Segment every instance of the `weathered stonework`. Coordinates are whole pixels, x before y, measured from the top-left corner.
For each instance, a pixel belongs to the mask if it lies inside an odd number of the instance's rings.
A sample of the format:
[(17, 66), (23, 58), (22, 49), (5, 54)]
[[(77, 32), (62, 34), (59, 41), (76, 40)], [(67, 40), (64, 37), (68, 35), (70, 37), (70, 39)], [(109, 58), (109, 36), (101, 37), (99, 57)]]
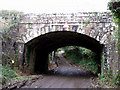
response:
[(33, 38), (37, 37), (46, 33), (58, 31), (63, 31), (63, 26), (65, 22), (67, 22), (70, 28), (65, 30), (67, 31), (71, 31), (87, 35), (95, 39), (105, 46), (106, 51), (104, 53), (106, 56), (106, 66), (109, 66), (105, 68), (109, 68), (110, 66), (111, 61), (110, 51), (110, 47), (112, 47), (108, 44), (110, 44), (110, 37), (108, 37), (113, 35), (113, 31), (115, 30), (115, 26), (112, 22), (113, 19), (112, 18), (111, 13), (107, 12), (100, 13), (92, 12), (86, 13), (88, 12), (82, 12), (84, 13), (78, 12), (80, 13), (63, 14), (44, 14), (39, 15), (31, 14), (22, 15), (21, 18), (21, 23), (19, 25), (22, 36), (22, 40), (26, 43), (33, 39)]
[[(25, 52), (25, 55), (30, 54), (26, 57), (23, 57), (23, 55), (24, 49), (23, 51), (24, 44), (26, 44), (33, 40), (34, 38), (38, 38), (37, 37), (48, 33), (51, 32), (63, 31), (63, 25), (67, 22), (70, 28), (64, 30), (66, 31), (70, 31), (79, 33), (84, 34), (93, 38), (100, 42), (100, 44), (103, 44), (104, 46), (104, 54), (106, 58), (106, 65), (105, 70), (109, 69), (110, 67), (113, 72), (113, 74), (116, 73), (116, 69), (117, 70), (119, 65), (118, 60), (118, 55), (116, 55), (116, 52), (114, 46), (115, 44), (110, 41), (111, 40), (111, 36), (114, 36), (113, 31), (115, 30), (115, 26), (113, 22), (112, 24), (113, 19), (111, 13), (107, 12), (102, 12), (104, 13), (98, 12), (80, 12), (78, 13), (73, 13), (65, 14), (61, 13), (57, 14), (58, 13), (50, 14), (43, 14), (39, 15), (31, 14), (26, 14), (20, 15), (20, 22), (18, 26), (18, 35), (19, 37), (16, 41), (18, 45), (19, 53), (18, 52), (19, 56), (18, 57), (20, 62), (23, 64), (24, 58), (27, 62), (27, 60), (31, 54), (32, 56), (35, 51), (34, 50), (30, 51), (29, 51), (27, 47), (25, 47), (26, 51), (28, 51), (31, 53)], [(25, 67), (32, 72), (34, 68), (33, 65), (34, 62), (31, 58), (30, 63), (25, 62), (30, 66)], [(117, 67), (114, 67), (115, 66)]]
[(115, 28), (114, 24), (112, 22), (112, 18), (110, 13), (109, 12), (101, 13), (89, 12), (91, 13), (82, 12), (84, 13), (80, 13), (62, 14), (41, 14), (43, 15), (28, 14), (21, 16), (20, 28), (21, 29), (19, 30), (23, 32), (24, 29), (25, 33), (21, 34), (24, 36), (22, 38), (25, 42), (26, 43), (32, 39), (42, 34), (43, 34), (56, 31), (63, 31), (63, 26), (65, 22), (68, 22), (68, 26), (69, 24), (70, 28), (66, 30), (80, 33), (85, 34), (91, 37), (96, 39), (102, 43), (103, 44), (108, 43), (106, 42), (107, 34), (111, 34), (111, 33)]

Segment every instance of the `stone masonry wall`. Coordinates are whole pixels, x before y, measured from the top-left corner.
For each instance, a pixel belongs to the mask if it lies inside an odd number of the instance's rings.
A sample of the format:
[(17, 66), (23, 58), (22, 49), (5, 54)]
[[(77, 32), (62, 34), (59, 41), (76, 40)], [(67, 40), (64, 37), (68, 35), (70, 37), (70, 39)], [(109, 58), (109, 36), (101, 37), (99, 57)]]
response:
[[(117, 72), (116, 71), (118, 68), (118, 55), (116, 54), (115, 45), (113, 41), (111, 44), (111, 36), (114, 36), (113, 31), (115, 30), (115, 26), (113, 22), (112, 24), (113, 19), (112, 18), (111, 13), (107, 12), (102, 12), (104, 13), (98, 12), (100, 13), (94, 12), (81, 12), (77, 13), (70, 13), (66, 14), (62, 13), (44, 14), (39, 15), (31, 14), (25, 14), (18, 16), (20, 17), (20, 21), (19, 25), (18, 25), (13, 28), (13, 32), (10, 34), (12, 38), (4, 38), (2, 46), (3, 60), (4, 62), (2, 63), (6, 63), (6, 58), (4, 58), (5, 53), (6, 54), (8, 54), (12, 57), (14, 56), (15, 52), (15, 48), (19, 49), (18, 50), (17, 54), (17, 61), (16, 66), (20, 68), (19, 64), (20, 65), (21, 65), (23, 60), (23, 56), (24, 44), (31, 40), (32, 39), (43, 34), (55, 31), (61, 31), (63, 30), (63, 26), (65, 22), (68, 22), (68, 26), (69, 24), (70, 28), (66, 30), (68, 31), (72, 31), (80, 33), (85, 34), (96, 39), (96, 40), (100, 41), (100, 43), (105, 45), (104, 54), (106, 58), (106, 65), (105, 69), (111, 68), (111, 69), (113, 72), (113, 74)], [(13, 52), (13, 54), (11, 53), (7, 53), (9, 52)], [(11, 48), (10, 50), (8, 49)]]
[(20, 26), (19, 24), (21, 30), (20, 31), (24, 30), (26, 34), (22, 33), (22, 37), (21, 37), (25, 43), (26, 43), (32, 39), (42, 34), (43, 34), (55, 31), (61, 31), (63, 30), (63, 26), (65, 22), (68, 22), (69, 27), (71, 27), (66, 31), (71, 31), (80, 33), (85, 34), (91, 37), (96, 39), (96, 40), (100, 41), (101, 44), (104, 44), (105, 48), (104, 49), (104, 54), (106, 59), (105, 62), (105, 70), (106, 72), (109, 68), (110, 69), (114, 72), (112, 73), (115, 74), (118, 67), (118, 55), (116, 55), (115, 47), (114, 43), (111, 43), (111, 36), (115, 36), (114, 35), (113, 31), (115, 30), (115, 26), (114, 23), (112, 23), (113, 20), (111, 14), (108, 12), (100, 13), (92, 12), (88, 13), (84, 12), (82, 12), (77, 13), (65, 14), (61, 13), (57, 14), (56, 13), (52, 14), (44, 14), (38, 15), (32, 14), (28, 14), (21, 16), (21, 21)]

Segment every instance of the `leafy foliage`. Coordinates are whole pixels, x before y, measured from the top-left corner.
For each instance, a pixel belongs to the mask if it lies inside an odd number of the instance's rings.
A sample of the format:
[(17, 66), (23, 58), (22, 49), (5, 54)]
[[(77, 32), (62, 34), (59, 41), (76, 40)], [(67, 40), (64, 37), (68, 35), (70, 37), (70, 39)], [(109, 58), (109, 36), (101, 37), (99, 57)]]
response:
[(119, 20), (120, 22), (120, 1), (116, 2), (118, 1), (111, 0), (108, 4), (108, 9), (112, 11), (114, 16), (118, 22)]
[[(120, 54), (119, 51), (120, 53), (119, 49), (120, 51), (120, 40), (119, 42), (120, 36), (119, 38), (120, 34), (119, 36), (120, 32), (120, 1), (118, 0), (111, 0), (108, 4), (108, 9), (111, 10), (112, 14), (114, 18), (114, 22), (118, 25), (118, 27), (114, 32), (114, 34), (111, 39), (111, 45), (113, 41), (114, 43), (115, 41), (115, 47), (118, 54)], [(101, 74), (99, 74), (99, 80), (103, 82), (105, 85), (109, 85), (111, 87), (120, 87), (120, 71), (117, 72), (116, 75), (113, 76), (111, 70), (110, 69), (106, 72), (108, 73), (103, 74), (105, 73)], [(104, 61), (104, 56), (103, 59)], [(104, 66), (104, 63), (103, 64)]]
[(22, 77), (15, 73), (16, 72), (9, 67), (2, 67), (2, 84), (4, 84), (12, 80), (13, 79), (18, 78), (22, 78)]
[(64, 54), (67, 59), (68, 57), (68, 59), (73, 61), (84, 67), (89, 70), (93, 71), (95, 74), (98, 70), (98, 65), (95, 60), (96, 60), (95, 56), (96, 54), (90, 50), (83, 48), (75, 46), (73, 47), (65, 47), (65, 53)]
[(115, 39), (111, 41), (115, 41), (116, 45), (117, 50), (118, 49), (117, 51), (120, 55), (119, 49), (120, 51), (120, 1), (118, 0), (111, 0), (108, 4), (108, 9), (111, 10), (112, 14), (114, 18), (114, 22), (118, 25), (118, 28), (115, 30), (114, 35)]
[(10, 39), (10, 34), (12, 29), (13, 30), (12, 28), (15, 28), (13, 27), (19, 23), (19, 16), (20, 12), (15, 11), (11, 11), (3, 10), (4, 11), (0, 11), (0, 17), (2, 17), (2, 20), (6, 20), (2, 23), (6, 24), (4, 26), (3, 24), (1, 37), (9, 37)]
[[(4, 57), (2, 64), (3, 63), (4, 66), (2, 66), (2, 84), (4, 84), (9, 81), (15, 78), (20, 78), (20, 76), (15, 73), (15, 70), (13, 70), (14, 66), (15, 62), (16, 63), (18, 55), (18, 50), (16, 47), (16, 51), (14, 50), (14, 46), (13, 48), (11, 43), (13, 43), (16, 38), (17, 37), (13, 35), (13, 32), (15, 32), (15, 30), (17, 31), (17, 29), (15, 29), (15, 26), (18, 24), (19, 24), (19, 16), (20, 12), (15, 11), (11, 11), (3, 10), (4, 11), (0, 11), (0, 24), (2, 24), (0, 30), (2, 30), (2, 32), (0, 34), (0, 38), (2, 38), (3, 50), (4, 54), (3, 52), (3, 59)], [(7, 45), (4, 48), (4, 44)], [(13, 49), (15, 52), (11, 52)], [(4, 64), (3, 62), (7, 62)], [(9, 48), (7, 47), (7, 46), (9, 46)]]
[(110, 70), (108, 70), (108, 72), (106, 74), (102, 75), (103, 74), (98, 74), (99, 78), (99, 82), (100, 80), (104, 85), (108, 85), (113, 88), (114, 86), (114, 88), (119, 87), (120, 87), (120, 71), (117, 71), (119, 72), (115, 75), (113, 77)]

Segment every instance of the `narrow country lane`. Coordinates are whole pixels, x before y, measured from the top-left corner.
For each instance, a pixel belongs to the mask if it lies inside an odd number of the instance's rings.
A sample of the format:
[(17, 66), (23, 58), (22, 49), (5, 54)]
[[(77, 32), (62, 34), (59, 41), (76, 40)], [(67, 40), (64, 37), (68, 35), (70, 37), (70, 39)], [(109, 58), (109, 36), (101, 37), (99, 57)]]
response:
[(59, 59), (58, 60), (58, 68), (52, 73), (47, 75), (43, 75), (43, 78), (40, 78), (38, 79), (33, 83), (32, 84), (23, 86), (22, 88), (90, 88), (92, 79), (95, 78), (91, 73), (84, 70), (74, 65), (71, 65), (69, 61), (64, 58), (60, 52), (58, 55)]

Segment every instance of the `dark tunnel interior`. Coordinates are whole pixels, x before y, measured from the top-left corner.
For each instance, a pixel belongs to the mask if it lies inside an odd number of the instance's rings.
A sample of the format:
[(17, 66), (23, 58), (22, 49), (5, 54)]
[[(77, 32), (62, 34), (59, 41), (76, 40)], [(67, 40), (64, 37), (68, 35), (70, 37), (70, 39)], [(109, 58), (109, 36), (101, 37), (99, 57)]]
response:
[[(91, 50), (96, 53), (97, 57), (99, 57), (99, 60), (96, 60), (97, 63), (101, 64), (101, 55), (103, 48), (104, 45), (100, 44), (99, 41), (95, 40), (95, 39), (90, 37), (86, 35), (75, 32), (65, 31), (58, 31), (54, 32), (51, 32), (37, 37), (31, 40), (27, 43), (25, 45), (26, 48), (31, 47), (31, 51), (30, 49), (29, 53), (32, 52), (29, 56), (29, 59), (34, 59), (34, 64), (35, 62), (34, 67), (34, 72), (39, 73), (43, 73), (47, 72), (48, 68), (48, 57), (50, 52), (61, 47), (68, 46), (79, 46), (84, 47)], [(102, 68), (99, 68), (99, 73), (101, 69)], [(34, 58), (33, 57), (34, 55)]]

